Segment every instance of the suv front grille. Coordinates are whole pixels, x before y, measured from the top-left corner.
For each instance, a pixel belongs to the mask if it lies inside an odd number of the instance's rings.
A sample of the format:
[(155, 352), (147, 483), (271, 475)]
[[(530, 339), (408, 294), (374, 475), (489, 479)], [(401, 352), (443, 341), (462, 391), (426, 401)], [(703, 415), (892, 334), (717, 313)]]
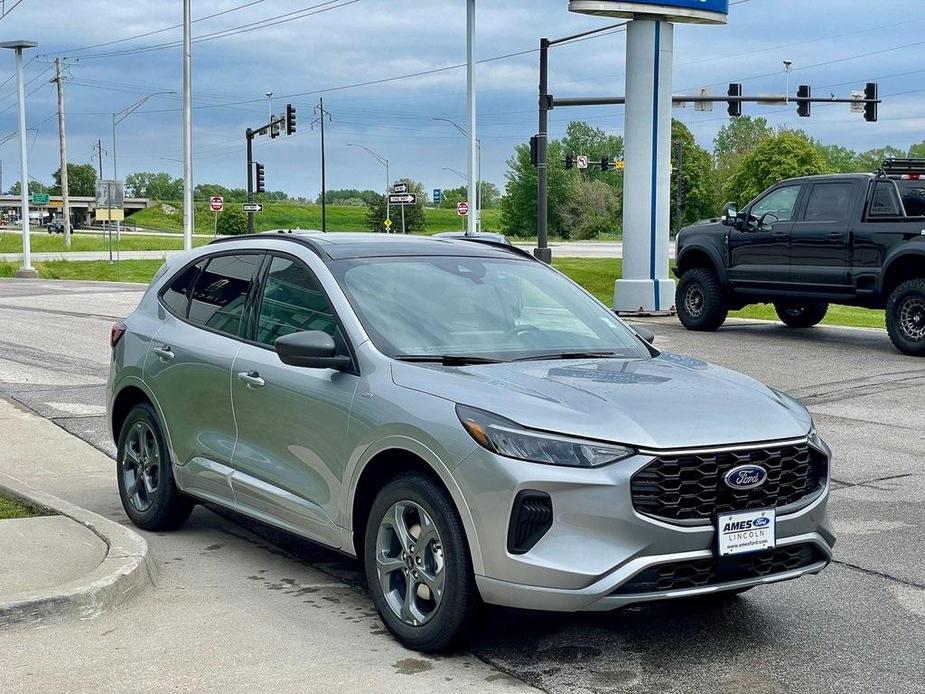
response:
[[(646, 515), (676, 521), (710, 521), (716, 514), (755, 509), (778, 508), (808, 500), (824, 488), (828, 473), (828, 461), (825, 455), (804, 441), (792, 444), (735, 450), (710, 451), (661, 455), (636, 473), (631, 479), (631, 493), (635, 509)], [(724, 476), (729, 470), (744, 464), (758, 464), (768, 472), (767, 480), (761, 486), (746, 490), (735, 490), (725, 485)]]
[(757, 578), (804, 568), (826, 559), (822, 551), (813, 543), (794, 545), (723, 559), (724, 568), (721, 572), (716, 558), (705, 558), (652, 566), (640, 572), (613, 592), (617, 595), (636, 594), (695, 588), (740, 580)]

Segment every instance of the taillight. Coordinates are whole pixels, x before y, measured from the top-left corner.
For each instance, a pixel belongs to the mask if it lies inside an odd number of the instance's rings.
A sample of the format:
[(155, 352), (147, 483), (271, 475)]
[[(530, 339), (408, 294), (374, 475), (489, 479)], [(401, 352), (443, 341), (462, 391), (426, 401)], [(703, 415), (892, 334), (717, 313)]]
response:
[(126, 331), (126, 326), (123, 322), (119, 321), (111, 327), (110, 343), (112, 348), (114, 348)]

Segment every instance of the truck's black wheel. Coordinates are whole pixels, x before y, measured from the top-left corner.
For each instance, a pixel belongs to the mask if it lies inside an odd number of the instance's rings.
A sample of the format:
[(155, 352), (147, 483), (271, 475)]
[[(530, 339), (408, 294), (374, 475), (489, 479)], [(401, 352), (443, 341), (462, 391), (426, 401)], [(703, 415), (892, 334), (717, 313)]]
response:
[(724, 322), (728, 314), (728, 298), (715, 272), (705, 268), (694, 268), (684, 273), (679, 281), (676, 293), (676, 307), (680, 321), (685, 328), (695, 331), (716, 331)]
[(802, 301), (792, 302), (774, 302), (775, 309), (781, 321), (791, 328), (808, 328), (816, 325), (824, 319), (828, 309), (828, 303), (824, 302)]
[(888, 300), (886, 311), (886, 323), (889, 336), (897, 349), (905, 354), (913, 356), (925, 356), (925, 279), (914, 279), (903, 282), (892, 292)]

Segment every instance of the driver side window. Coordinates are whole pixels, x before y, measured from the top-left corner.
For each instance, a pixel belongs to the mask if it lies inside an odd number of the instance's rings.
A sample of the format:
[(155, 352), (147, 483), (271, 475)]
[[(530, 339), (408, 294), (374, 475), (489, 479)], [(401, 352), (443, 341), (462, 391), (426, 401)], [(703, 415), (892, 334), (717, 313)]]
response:
[(776, 189), (754, 204), (750, 210), (750, 215), (758, 221), (766, 214), (772, 214), (781, 222), (792, 221), (795, 206), (801, 187), (797, 185), (790, 185)]

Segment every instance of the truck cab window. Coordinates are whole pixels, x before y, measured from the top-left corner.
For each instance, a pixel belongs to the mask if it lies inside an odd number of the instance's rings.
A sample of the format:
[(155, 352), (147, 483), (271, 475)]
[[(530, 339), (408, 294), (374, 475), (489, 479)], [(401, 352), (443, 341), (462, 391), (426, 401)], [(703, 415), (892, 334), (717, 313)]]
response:
[(786, 222), (792, 219), (794, 209), (800, 190), (800, 185), (790, 185), (778, 188), (768, 194), (753, 205), (750, 210), (750, 214), (755, 220), (760, 220), (764, 214), (772, 214), (781, 222)]
[(875, 181), (874, 193), (872, 197), (869, 214), (873, 217), (892, 216), (904, 216), (903, 209), (897, 192), (896, 185), (891, 181), (882, 181)]

